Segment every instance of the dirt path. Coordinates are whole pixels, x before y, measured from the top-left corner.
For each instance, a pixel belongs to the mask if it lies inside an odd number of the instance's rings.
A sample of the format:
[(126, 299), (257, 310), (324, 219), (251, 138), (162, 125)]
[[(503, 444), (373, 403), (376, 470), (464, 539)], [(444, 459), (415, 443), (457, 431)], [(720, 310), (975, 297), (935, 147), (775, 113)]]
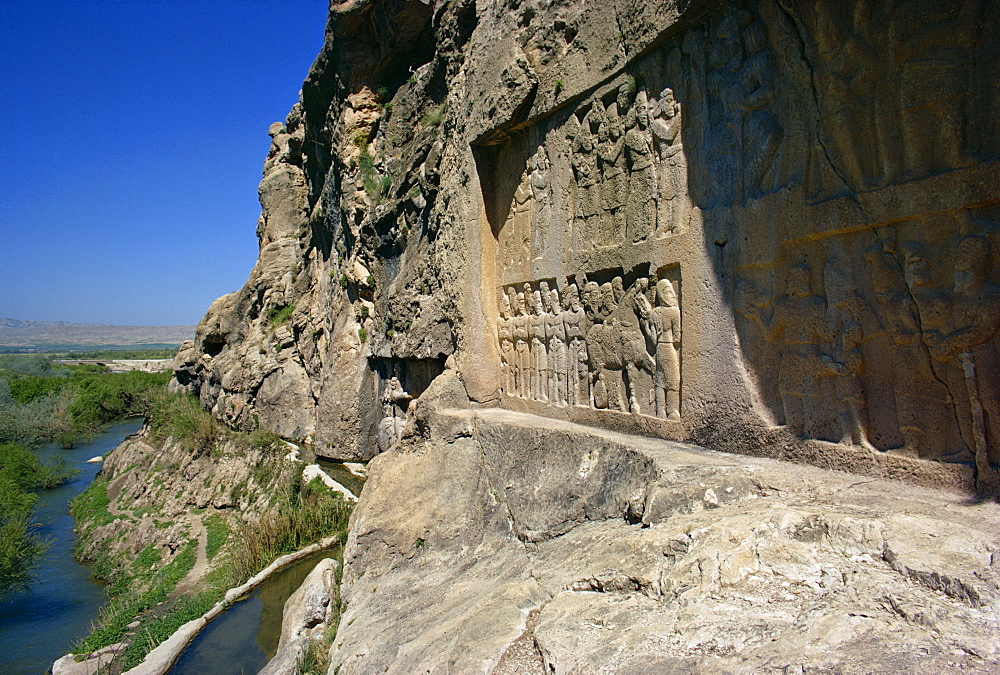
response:
[(192, 536), (197, 538), (197, 549), (195, 563), (186, 576), (178, 582), (177, 586), (167, 599), (171, 601), (192, 589), (204, 576), (208, 569), (207, 550), (207, 531), (203, 524), (200, 514), (191, 513), (188, 518), (192, 529)]

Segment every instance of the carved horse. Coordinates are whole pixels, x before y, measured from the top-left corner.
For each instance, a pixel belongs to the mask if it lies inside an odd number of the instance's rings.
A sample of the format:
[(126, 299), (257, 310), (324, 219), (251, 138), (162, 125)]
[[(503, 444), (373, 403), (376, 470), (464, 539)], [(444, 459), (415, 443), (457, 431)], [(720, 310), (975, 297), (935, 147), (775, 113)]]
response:
[(607, 371), (620, 371), (626, 386), (630, 413), (639, 414), (639, 405), (635, 389), (637, 385), (638, 372), (640, 368), (645, 370), (652, 376), (655, 372), (655, 362), (646, 350), (645, 339), (635, 326), (612, 318), (609, 322), (594, 325), (587, 334), (586, 338), (592, 383), (603, 382), (607, 390)]

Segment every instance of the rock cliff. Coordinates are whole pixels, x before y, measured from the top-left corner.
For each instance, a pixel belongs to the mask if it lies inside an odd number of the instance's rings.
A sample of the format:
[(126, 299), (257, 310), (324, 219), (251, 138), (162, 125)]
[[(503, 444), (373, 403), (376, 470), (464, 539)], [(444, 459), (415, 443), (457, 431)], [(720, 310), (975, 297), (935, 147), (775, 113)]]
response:
[[(349, 609), (333, 657), (351, 673), (424, 664), (442, 670), (517, 669), (513, 658), (555, 669), (771, 668), (920, 669), (997, 664), (986, 635), (995, 632), (996, 509), (920, 492), (920, 486), (990, 494), (1000, 465), (1000, 77), (1000, 8), (995, 2), (899, 0), (487, 1), (358, 0), (331, 4), (326, 41), (287, 120), (274, 124), (260, 188), (259, 259), (245, 287), (216, 301), (176, 360), (173, 388), (193, 392), (226, 423), (306, 440), (328, 458), (376, 460), (354, 521), (343, 590)], [(778, 636), (806, 656), (798, 663), (773, 643)], [(882, 510), (876, 503), (906, 490), (902, 507)], [(772, 459), (819, 467), (790, 469)]]

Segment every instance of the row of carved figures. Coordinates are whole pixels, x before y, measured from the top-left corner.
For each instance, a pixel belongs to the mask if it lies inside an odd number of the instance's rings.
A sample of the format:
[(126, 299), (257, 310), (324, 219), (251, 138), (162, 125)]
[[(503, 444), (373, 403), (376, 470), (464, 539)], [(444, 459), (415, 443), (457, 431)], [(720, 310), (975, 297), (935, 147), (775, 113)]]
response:
[[(612, 100), (594, 99), (582, 118), (573, 117), (567, 133), (572, 149), (572, 165), (575, 187), (574, 219), (584, 241), (618, 243), (624, 241), (639, 242), (652, 233), (663, 236), (676, 232), (686, 215), (679, 209), (684, 200), (686, 172), (681, 144), (679, 106), (669, 88), (663, 90), (657, 99), (649, 100), (645, 89), (637, 90), (633, 80), (621, 84)], [(544, 163), (537, 160), (531, 164), (536, 168)]]
[(790, 270), (784, 295), (770, 298), (749, 281), (740, 282), (738, 310), (753, 322), (777, 351), (777, 385), (785, 422), (796, 434), (808, 437), (825, 416), (835, 413), (840, 423), (843, 442), (870, 447), (870, 393), (864, 390), (868, 368), (862, 347), (880, 333), (888, 337), (896, 421), (905, 452), (934, 459), (955, 451), (955, 441), (948, 437), (957, 423), (961, 441), (972, 453), (960, 452), (958, 459), (974, 457), (977, 464), (1000, 461), (1000, 362), (997, 340), (1000, 335), (1000, 286), (989, 282), (990, 244), (985, 237), (971, 236), (960, 240), (947, 257), (953, 278), (947, 290), (932, 286), (926, 245), (908, 241), (891, 253), (876, 247), (865, 254), (876, 304), (872, 305), (857, 292), (845, 260), (834, 258), (825, 264), (826, 296), (813, 294), (810, 267), (801, 263)]
[[(545, 281), (523, 284), (521, 291), (510, 285), (502, 295), (498, 333), (502, 370), (501, 389), (508, 395), (557, 405), (617, 409), (640, 414), (639, 370), (647, 372), (652, 377), (656, 416), (673, 420), (680, 419), (680, 310), (672, 283), (666, 279), (639, 278), (627, 291), (620, 276), (609, 282), (584, 281), (582, 295), (576, 283), (563, 283), (565, 301), (561, 300), (559, 289)], [(653, 344), (652, 355), (646, 345)]]

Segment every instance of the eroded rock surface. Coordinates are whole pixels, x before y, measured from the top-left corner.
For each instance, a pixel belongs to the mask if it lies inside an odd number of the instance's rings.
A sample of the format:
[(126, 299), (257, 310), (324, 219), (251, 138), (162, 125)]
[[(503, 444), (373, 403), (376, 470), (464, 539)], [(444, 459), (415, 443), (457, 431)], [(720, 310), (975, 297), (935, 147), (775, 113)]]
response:
[(175, 363), (175, 388), (196, 392), (220, 419), (245, 429), (259, 426), (314, 443), (321, 456), (364, 460), (397, 442), (408, 405), (452, 357), (475, 401), (497, 400), (507, 409), (733, 451), (933, 485), (993, 490), (1000, 458), (998, 214), (1000, 11), (989, 2), (742, 0), (738, 2), (377, 1), (332, 4), (326, 41), (287, 120), (274, 124), (260, 188), (259, 259), (244, 288), (215, 302)]
[(374, 461), (353, 524), (342, 593), (348, 604), (332, 653), (340, 672), (595, 671), (997, 670), (997, 510), (993, 501), (1000, 464), (1000, 79), (1000, 9), (992, 2), (738, 0), (734, 1), (373, 0), (332, 4), (326, 41), (287, 120), (274, 124), (261, 187), (260, 258), (244, 288), (215, 302), (176, 361), (173, 388), (192, 391), (226, 423), (313, 442), (319, 456)]
[(370, 464), (371, 475), (352, 520), (352, 533), (345, 552), (344, 613), (332, 654), (340, 672), (668, 672), (933, 671), (993, 672), (1000, 666), (1000, 506), (952, 494), (775, 461), (721, 454), (692, 446), (613, 433), (501, 410), (459, 406), (461, 383), (449, 370), (431, 386), (415, 411), (410, 436)]

